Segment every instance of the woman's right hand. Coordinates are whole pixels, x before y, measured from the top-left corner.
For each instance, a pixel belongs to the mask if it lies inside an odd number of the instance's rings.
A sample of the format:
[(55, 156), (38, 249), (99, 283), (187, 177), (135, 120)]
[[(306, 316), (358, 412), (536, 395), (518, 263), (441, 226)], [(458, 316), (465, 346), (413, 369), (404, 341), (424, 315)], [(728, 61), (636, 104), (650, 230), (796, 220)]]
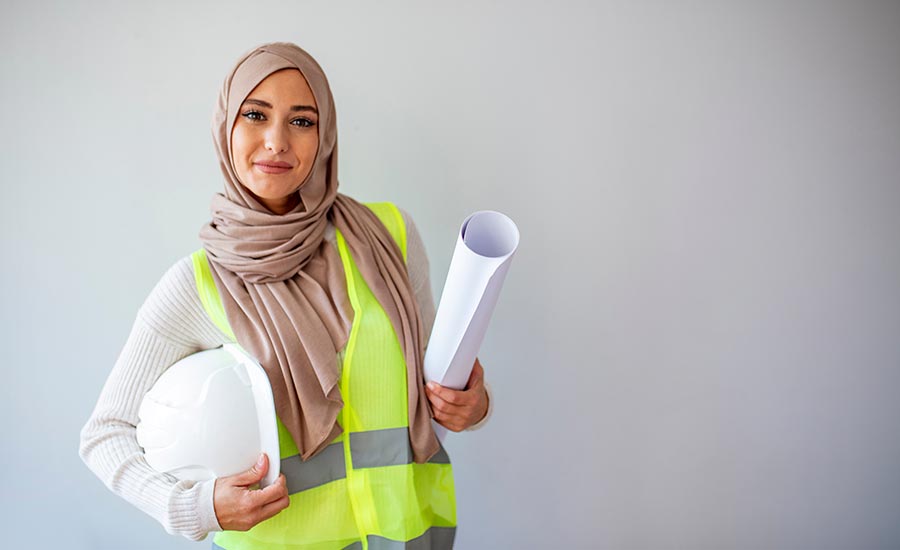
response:
[(250, 489), (264, 477), (268, 469), (268, 457), (263, 452), (255, 465), (245, 472), (226, 477), (217, 478), (214, 487), (214, 510), (219, 524), (224, 530), (245, 531), (285, 509), (290, 503), (284, 475), (280, 475), (273, 484), (263, 489)]

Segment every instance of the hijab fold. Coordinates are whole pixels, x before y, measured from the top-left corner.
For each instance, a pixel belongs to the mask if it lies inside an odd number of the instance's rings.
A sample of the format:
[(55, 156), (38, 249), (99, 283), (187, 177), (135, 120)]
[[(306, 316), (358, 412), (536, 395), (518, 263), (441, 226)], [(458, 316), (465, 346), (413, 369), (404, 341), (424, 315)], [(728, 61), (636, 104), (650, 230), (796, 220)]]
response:
[[(329, 221), (343, 234), (355, 264), (389, 318), (406, 359), (410, 443), (415, 461), (422, 464), (440, 448), (431, 424), (431, 412), (423, 389), (424, 330), (401, 251), (385, 227), (370, 209), (338, 191), (336, 118), (333, 98), (323, 70), (310, 55), (292, 43), (273, 43), (260, 46), (244, 55), (225, 79), (213, 117), (212, 132), (225, 182), (225, 193), (212, 197), (210, 222), (199, 233), (228, 319), (239, 344), (262, 363), (273, 389), (277, 414), (292, 436), (304, 461), (315, 455), (343, 431), (336, 420), (343, 405), (339, 387), (340, 373), (337, 356), (347, 343), (353, 318), (341, 259), (333, 244), (324, 238)], [(298, 69), (307, 81), (317, 102), (319, 141), (315, 162), (299, 191), (300, 201), (294, 209), (284, 215), (273, 214), (240, 183), (234, 168), (230, 137), (239, 108), (251, 91), (269, 75), (281, 69)]]

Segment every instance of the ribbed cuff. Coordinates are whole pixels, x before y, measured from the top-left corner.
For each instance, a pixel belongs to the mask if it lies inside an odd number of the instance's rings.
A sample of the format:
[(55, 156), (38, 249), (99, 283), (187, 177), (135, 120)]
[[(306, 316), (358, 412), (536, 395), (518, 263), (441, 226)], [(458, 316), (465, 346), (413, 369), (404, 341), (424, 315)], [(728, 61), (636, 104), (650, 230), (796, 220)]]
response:
[(192, 540), (197, 541), (205, 539), (209, 532), (221, 530), (215, 515), (213, 501), (215, 479), (196, 483), (181, 481), (174, 486), (169, 508), (169, 522), (170, 532), (179, 533)]
[(209, 532), (215, 532), (223, 530), (218, 522), (214, 506), (214, 490), (216, 479), (200, 482), (201, 487), (198, 498), (198, 509), (200, 516), (200, 523), (202, 528)]

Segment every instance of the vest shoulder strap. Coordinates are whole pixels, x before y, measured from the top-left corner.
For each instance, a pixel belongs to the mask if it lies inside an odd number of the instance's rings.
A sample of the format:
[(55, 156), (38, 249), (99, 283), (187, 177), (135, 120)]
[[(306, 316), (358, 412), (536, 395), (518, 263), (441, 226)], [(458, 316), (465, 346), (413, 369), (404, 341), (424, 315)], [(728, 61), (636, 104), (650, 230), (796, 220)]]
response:
[(392, 202), (380, 202), (376, 203), (364, 203), (368, 208), (373, 211), (388, 230), (391, 235), (400, 248), (404, 261), (407, 261), (407, 238), (406, 227), (402, 216), (398, 208)]
[(213, 322), (227, 337), (236, 342), (235, 336), (227, 319), (221, 299), (213, 278), (205, 249), (201, 248), (191, 255), (194, 270), (195, 282), (200, 299), (205, 311)]
[[(213, 322), (227, 337), (237, 342), (226, 316), (219, 293), (212, 275), (205, 249), (200, 248), (191, 255), (197, 291), (204, 309)], [(406, 262), (407, 258), (407, 240), (406, 227), (399, 209), (392, 203), (386, 202), (364, 204), (373, 212), (385, 226), (398, 245)]]

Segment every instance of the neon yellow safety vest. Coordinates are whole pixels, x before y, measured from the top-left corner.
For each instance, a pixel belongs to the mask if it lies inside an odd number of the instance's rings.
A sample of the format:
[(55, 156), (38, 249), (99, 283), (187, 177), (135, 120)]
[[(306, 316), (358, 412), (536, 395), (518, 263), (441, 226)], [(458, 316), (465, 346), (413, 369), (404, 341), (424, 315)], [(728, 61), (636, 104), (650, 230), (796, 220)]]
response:
[[(216, 534), (212, 548), (228, 550), (435, 549), (452, 548), (456, 523), (456, 507), (452, 467), (443, 447), (427, 464), (414, 464), (408, 437), (407, 372), (401, 347), (389, 319), (355, 265), (343, 236), (338, 230), (335, 238), (343, 265), (354, 318), (343, 358), (340, 388), (344, 404), (338, 418), (344, 432), (319, 454), (304, 462), (299, 455), (298, 448), (284, 425), (278, 420), (281, 466), (290, 496), (290, 507), (246, 532), (224, 531)], [(235, 342), (203, 248), (192, 255), (198, 293), (209, 318)], [(366, 204), (388, 229), (406, 258), (406, 228), (398, 209), (391, 203)]]

